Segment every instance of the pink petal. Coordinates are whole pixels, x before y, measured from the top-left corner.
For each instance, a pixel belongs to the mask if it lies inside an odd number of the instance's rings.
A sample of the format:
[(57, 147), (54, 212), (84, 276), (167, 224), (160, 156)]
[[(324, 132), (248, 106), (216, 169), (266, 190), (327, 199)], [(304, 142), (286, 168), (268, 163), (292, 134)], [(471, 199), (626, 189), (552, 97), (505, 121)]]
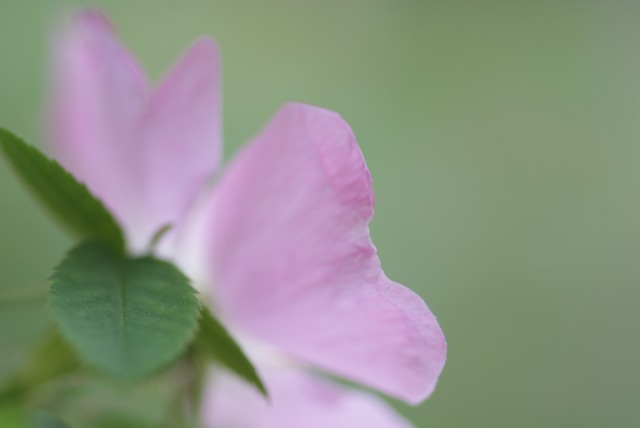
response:
[(139, 156), (145, 165), (141, 179), (142, 191), (139, 196), (143, 198), (147, 212), (144, 220), (158, 227), (168, 223), (178, 223), (215, 170), (220, 160), (221, 144), (219, 61), (217, 45), (211, 40), (203, 38), (194, 44), (167, 75), (153, 95), (140, 125), (139, 146)]
[(202, 417), (205, 427), (218, 428), (353, 428), (361, 427), (374, 428), (410, 428), (411, 424), (401, 418), (383, 401), (371, 395), (361, 392), (347, 390), (315, 376), (288, 369), (273, 369), (262, 372), (271, 398), (268, 402), (250, 386), (236, 378), (221, 376), (213, 380), (206, 391), (202, 406)]
[(154, 232), (167, 223), (179, 223), (207, 179), (213, 173), (219, 162), (221, 142), (219, 64), (217, 47), (211, 40), (201, 39), (193, 45), (153, 92), (136, 61), (118, 41), (105, 17), (95, 10), (79, 13), (57, 40), (54, 53), (55, 70), (50, 111), (54, 147), (63, 164), (99, 196), (124, 224), (135, 251), (143, 249)]
[(124, 223), (130, 223), (136, 216), (139, 190), (133, 176), (137, 166), (132, 154), (132, 134), (144, 109), (150, 91), (146, 78), (134, 58), (117, 40), (107, 19), (97, 11), (85, 11), (76, 15), (71, 24), (62, 31), (55, 40), (52, 100), (49, 110), (51, 121), (51, 137), (57, 157), (76, 177), (87, 184), (115, 213)]
[(240, 329), (303, 361), (413, 403), (423, 400), (432, 392), (445, 361), (446, 345), (437, 321), (419, 296), (403, 286), (389, 280), (384, 274), (369, 235), (368, 225), (373, 213), (374, 199), (369, 172), (350, 128), (336, 113), (302, 104), (289, 104), (283, 108), (256, 139), (237, 157), (216, 189), (207, 207), (208, 231), (201, 231), (207, 238), (215, 299), (223, 314)]

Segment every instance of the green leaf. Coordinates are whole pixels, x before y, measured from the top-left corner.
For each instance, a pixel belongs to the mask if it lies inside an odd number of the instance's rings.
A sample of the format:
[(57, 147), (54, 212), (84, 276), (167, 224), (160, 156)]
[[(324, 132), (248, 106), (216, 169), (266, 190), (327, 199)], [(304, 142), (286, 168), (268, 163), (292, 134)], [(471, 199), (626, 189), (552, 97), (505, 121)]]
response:
[(93, 196), (85, 186), (77, 181), (74, 177), (55, 161), (48, 158), (34, 147), (29, 145), (7, 130), (0, 128), (0, 145), (5, 156), (18, 176), (46, 208), (69, 230), (82, 238), (88, 238), (97, 239), (108, 243), (119, 251), (123, 251), (125, 244), (123, 232), (118, 224), (99, 199)]
[(254, 386), (266, 397), (269, 395), (255, 368), (243, 351), (227, 331), (223, 325), (212, 315), (208, 309), (202, 307), (201, 314), (200, 329), (195, 344), (197, 350), (206, 354)]
[(125, 258), (104, 244), (93, 242), (86, 242), (72, 249), (54, 273), (50, 290), (50, 304), (62, 333), (76, 349), (79, 355), (88, 362), (113, 374), (125, 377), (139, 377), (154, 372), (171, 362), (181, 354), (195, 333), (200, 305), (187, 278), (172, 264), (149, 257)]

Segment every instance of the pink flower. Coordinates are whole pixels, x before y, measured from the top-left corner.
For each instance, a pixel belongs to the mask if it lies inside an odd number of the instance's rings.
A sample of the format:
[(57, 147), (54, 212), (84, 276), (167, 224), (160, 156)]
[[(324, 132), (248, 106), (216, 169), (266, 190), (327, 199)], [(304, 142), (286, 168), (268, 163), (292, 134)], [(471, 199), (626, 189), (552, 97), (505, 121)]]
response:
[(168, 223), (176, 225), (164, 242), (161, 254), (174, 260), (198, 281), (219, 315), (239, 339), (263, 376), (272, 398), (269, 404), (250, 387), (228, 375), (214, 374), (205, 394), (203, 417), (206, 426), (259, 428), (318, 427), (350, 427), (393, 428), (410, 426), (379, 399), (370, 394), (339, 386), (312, 373), (309, 368), (334, 374), (411, 403), (419, 403), (431, 394), (445, 362), (446, 342), (435, 318), (418, 295), (385, 277), (367, 228), (373, 214), (374, 198), (370, 175), (351, 129), (336, 113), (303, 104), (288, 104), (279, 111), (266, 127), (240, 152), (211, 189), (206, 183), (217, 169), (221, 149), (220, 95), (217, 47), (209, 38), (197, 41), (155, 89), (151, 86), (133, 56), (117, 41), (107, 20), (97, 12), (83, 12), (58, 36), (54, 50), (55, 70), (51, 108), (52, 142), (60, 161), (100, 197), (125, 227), (133, 252), (142, 251), (155, 231)]

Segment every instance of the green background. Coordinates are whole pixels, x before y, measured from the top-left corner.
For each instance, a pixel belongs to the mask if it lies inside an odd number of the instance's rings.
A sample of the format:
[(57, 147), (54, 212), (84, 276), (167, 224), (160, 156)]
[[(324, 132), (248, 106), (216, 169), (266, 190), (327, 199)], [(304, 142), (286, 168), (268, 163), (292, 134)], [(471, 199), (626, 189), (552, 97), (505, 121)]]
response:
[[(353, 1), (133, 1), (95, 2), (109, 14), (125, 40), (156, 80), (195, 37), (208, 33), (218, 40), (223, 55), (224, 119), (227, 158), (255, 133), (284, 101), (297, 100), (337, 110), (352, 125), (372, 171), (377, 197), (377, 213), (371, 229), (387, 274), (421, 293), (439, 318), (449, 344), (449, 360), (434, 397), (416, 408), (397, 404), (420, 427), (640, 427), (640, 310), (640, 48), (640, 4), (628, 1)], [(0, 305), (0, 375), (14, 366), (42, 326), (39, 293), (70, 241), (49, 221), (1, 163), (0, 168), (0, 281), (4, 299)], [(42, 103), (46, 93), (48, 35), (58, 19), (81, 2), (0, 1), (0, 123), (33, 141), (41, 141)], [(26, 308), (11, 302), (17, 296), (37, 296)]]

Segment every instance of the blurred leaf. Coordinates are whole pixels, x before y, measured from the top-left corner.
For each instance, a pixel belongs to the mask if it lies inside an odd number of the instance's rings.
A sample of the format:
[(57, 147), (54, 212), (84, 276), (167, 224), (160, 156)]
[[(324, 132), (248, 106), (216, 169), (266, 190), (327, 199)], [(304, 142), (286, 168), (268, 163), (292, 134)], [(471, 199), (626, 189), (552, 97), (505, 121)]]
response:
[(79, 362), (75, 353), (56, 329), (48, 333), (15, 377), (14, 385), (21, 390), (27, 391), (69, 372), (79, 367)]
[(61, 336), (58, 331), (54, 330), (49, 332), (39, 344), (31, 351), (31, 355), (23, 357), (23, 362), (12, 374), (7, 383), (0, 391), (0, 404), (16, 400), (21, 401), (37, 388), (79, 367), (79, 362), (74, 352)]
[(31, 414), (29, 428), (71, 428), (71, 426), (54, 415), (46, 411), (42, 410), (36, 410)]
[(87, 242), (72, 249), (53, 274), (50, 292), (50, 304), (63, 334), (77, 350), (80, 355), (89, 362), (111, 373), (125, 377), (137, 377), (148, 374), (169, 363), (180, 355), (196, 331), (199, 303), (188, 280), (179, 270), (169, 263), (149, 257), (129, 259), (123, 257), (104, 244)]
[(200, 330), (196, 339), (196, 345), (197, 349), (203, 352), (254, 386), (266, 397), (268, 397), (268, 393), (254, 366), (240, 347), (227, 331), (223, 325), (215, 318), (207, 308), (202, 308), (201, 313)]
[(124, 235), (119, 225), (102, 203), (90, 193), (86, 186), (78, 182), (74, 177), (55, 161), (49, 159), (34, 147), (29, 145), (7, 130), (0, 128), (0, 145), (5, 156), (13, 168), (15, 172), (45, 207), (69, 230), (83, 238), (95, 238), (111, 244), (114, 248), (120, 251), (124, 249)]
[(28, 428), (27, 414), (22, 404), (17, 402), (10, 402), (12, 403), (4, 404), (0, 405), (0, 427), (5, 428)]
[(44, 392), (48, 394), (57, 394), (61, 399), (45, 402), (77, 427), (106, 428), (179, 428), (183, 426), (176, 422), (174, 415), (178, 406), (181, 412), (185, 412), (184, 403), (183, 376), (182, 365), (176, 364), (170, 368), (136, 382), (132, 382), (128, 379), (109, 377), (87, 371), (85, 376), (74, 377), (70, 382), (52, 384), (52, 388)]
[(40, 409), (32, 411), (28, 411), (23, 403), (14, 402), (8, 405), (4, 405), (0, 407), (0, 427), (5, 428), (71, 428), (71, 426), (54, 415), (46, 411)]
[(44, 288), (36, 291), (30, 290), (26, 292), (22, 289), (19, 293), (7, 292), (3, 289), (0, 293), (0, 389), (6, 388), (13, 379), (16, 373), (23, 365), (29, 354), (45, 334), (50, 322), (50, 314), (46, 307), (46, 292)]

